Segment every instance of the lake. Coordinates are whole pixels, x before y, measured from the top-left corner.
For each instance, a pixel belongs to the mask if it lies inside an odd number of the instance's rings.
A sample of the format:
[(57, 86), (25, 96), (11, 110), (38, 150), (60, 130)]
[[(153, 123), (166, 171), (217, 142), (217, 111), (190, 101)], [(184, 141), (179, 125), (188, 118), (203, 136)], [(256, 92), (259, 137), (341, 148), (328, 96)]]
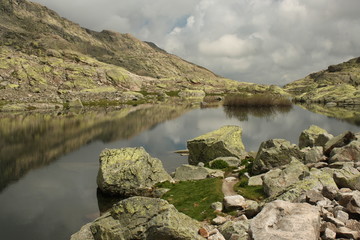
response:
[(71, 234), (79, 230), (81, 226), (97, 217), (104, 204), (102, 196), (97, 194), (96, 178), (98, 169), (98, 156), (104, 148), (136, 147), (142, 146), (153, 156), (161, 159), (167, 171), (172, 172), (178, 166), (187, 162), (187, 158), (173, 153), (173, 151), (186, 148), (186, 141), (205, 133), (219, 128), (224, 125), (237, 125), (243, 128), (243, 141), (247, 151), (257, 151), (261, 142), (273, 138), (283, 138), (297, 144), (300, 133), (313, 124), (317, 125), (336, 135), (348, 130), (355, 132), (360, 132), (359, 121), (344, 121), (313, 113), (296, 106), (290, 109), (248, 109), (232, 110), (221, 107), (217, 108), (195, 109), (184, 106), (141, 106), (114, 110), (99, 110), (74, 112), (30, 113), (0, 113), (0, 226), (1, 238), (9, 240), (16, 239), (38, 240), (47, 239), (69, 239)]

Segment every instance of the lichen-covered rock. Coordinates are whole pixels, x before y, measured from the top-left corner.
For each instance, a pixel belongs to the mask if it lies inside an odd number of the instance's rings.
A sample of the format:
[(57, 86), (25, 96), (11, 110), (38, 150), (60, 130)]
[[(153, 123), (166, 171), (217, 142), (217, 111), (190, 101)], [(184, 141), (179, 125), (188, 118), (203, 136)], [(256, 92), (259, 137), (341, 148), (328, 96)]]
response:
[(320, 213), (318, 208), (305, 203), (292, 203), (278, 200), (267, 204), (265, 206), (259, 214), (250, 221), (250, 231), (254, 240), (290, 239), (293, 240), (318, 240), (320, 229)]
[(162, 199), (142, 197), (132, 197), (121, 201), (112, 207), (110, 212), (95, 220), (90, 227), (94, 237), (97, 240), (112, 240), (116, 239), (127, 240), (138, 239), (159, 240), (157, 239), (198, 240), (205, 239), (198, 234), (201, 224), (182, 213), (178, 212), (173, 205)]
[(178, 95), (181, 97), (189, 98), (190, 97), (201, 98), (205, 97), (206, 94), (205, 93), (203, 90), (194, 90), (187, 89), (180, 91)]
[(172, 179), (163, 167), (162, 163), (159, 159), (151, 157), (142, 147), (138, 148), (106, 149), (101, 152), (99, 160), (100, 162), (100, 166), (97, 178), (97, 184), (102, 192), (113, 195), (132, 196), (153, 196), (153, 188), (155, 184), (165, 181), (171, 181)]
[(293, 202), (301, 201), (301, 200), (305, 199), (305, 193), (310, 190), (321, 191), (325, 185), (332, 189), (339, 190), (331, 174), (325, 171), (314, 168), (310, 170), (310, 174), (302, 180), (295, 183), (286, 188), (286, 189), (273, 197), (269, 198), (269, 201), (275, 199)]
[(345, 207), (347, 212), (357, 214), (360, 216), (360, 191), (353, 191), (346, 193), (342, 193), (340, 192), (338, 197), (339, 199), (339, 204)]
[(320, 161), (325, 159), (325, 157), (323, 154), (323, 147), (319, 146), (315, 147), (311, 147), (313, 148), (306, 147), (300, 150), (304, 153), (303, 163), (304, 162), (305, 164), (310, 163), (316, 163)]
[(191, 140), (187, 141), (187, 146), (189, 150), (189, 163), (195, 165), (199, 162), (203, 162), (205, 163), (215, 159), (219, 157), (234, 157), (241, 158), (241, 156), (245, 154), (245, 148), (242, 142), (242, 128), (238, 126), (224, 126), (219, 129), (205, 134)]
[(192, 180), (197, 180), (204, 179), (209, 177), (213, 177), (217, 176), (224, 177), (224, 172), (220, 170), (215, 170), (204, 167), (190, 165), (184, 164), (176, 169), (174, 177), (175, 180), (183, 181)]
[(227, 240), (231, 239), (232, 240), (248, 240), (249, 238), (248, 229), (249, 231), (249, 221), (247, 220), (238, 220), (234, 219), (236, 220), (226, 222), (218, 228), (220, 232)]
[(90, 222), (82, 227), (81, 228), (78, 232), (72, 235), (71, 236), (70, 240), (95, 240), (93, 236), (90, 228), (91, 224)]
[(324, 147), (324, 154), (328, 156), (330, 155), (331, 151), (335, 148), (340, 148), (348, 144), (352, 141), (356, 139), (355, 135), (352, 132), (348, 131), (347, 131), (333, 138), (326, 143)]
[(335, 148), (331, 151), (330, 156), (329, 162), (331, 163), (338, 162), (344, 162), (349, 161), (360, 162), (360, 141), (356, 140), (358, 141), (353, 141), (351, 142), (347, 145), (343, 147), (339, 148)]
[(300, 150), (295, 144), (291, 144), (289, 141), (282, 139), (272, 139), (261, 143), (259, 150), (256, 157), (254, 161), (252, 170), (254, 174), (259, 174), (270, 170), (271, 169), (288, 164), (291, 160), (291, 157), (294, 157), (295, 159), (302, 160), (304, 156), (304, 153), (300, 151)]
[(247, 205), (246, 201), (244, 197), (240, 195), (232, 195), (230, 196), (225, 196), (223, 202), (225, 208), (229, 210), (230, 209), (244, 209)]
[(299, 181), (302, 176), (303, 178), (307, 172), (308, 175), (308, 168), (304, 164), (294, 158), (283, 170), (279, 169), (275, 169), (271, 170), (264, 175), (263, 180), (264, 192), (269, 196), (273, 196), (284, 190), (287, 187)]
[(352, 167), (348, 166), (345, 165), (342, 169), (335, 169), (334, 172), (333, 177), (338, 187), (343, 188), (349, 188), (353, 190), (360, 190), (360, 172), (356, 169)]
[(299, 147), (302, 148), (306, 147), (323, 146), (333, 137), (331, 134), (327, 133), (327, 131), (315, 125), (311, 125), (310, 127), (302, 132), (299, 138)]
[(248, 186), (262, 186), (263, 184), (263, 177), (265, 174), (266, 173), (258, 175), (252, 176), (250, 177), (248, 181)]

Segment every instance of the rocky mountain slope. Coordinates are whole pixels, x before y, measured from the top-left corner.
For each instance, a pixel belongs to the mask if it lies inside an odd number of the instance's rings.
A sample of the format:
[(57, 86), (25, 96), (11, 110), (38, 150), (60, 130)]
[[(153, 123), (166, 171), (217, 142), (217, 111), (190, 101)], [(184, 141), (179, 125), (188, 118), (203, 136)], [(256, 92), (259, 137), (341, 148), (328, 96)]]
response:
[(286, 90), (294, 95), (296, 100), (300, 102), (309, 102), (322, 103), (330, 105), (346, 106), (347, 105), (360, 105), (360, 57), (358, 57), (337, 65), (331, 65), (325, 70), (311, 74), (304, 78), (296, 81), (285, 86), (285, 90)]
[(200, 89), (210, 92), (224, 91), (226, 89), (236, 89), (239, 84), (238, 82), (222, 78), (204, 68), (186, 61), (159, 48), (153, 43), (143, 42), (128, 34), (122, 34), (105, 30), (101, 32), (97, 32), (83, 28), (76, 24), (61, 17), (56, 13), (41, 5), (24, 0), (0, 0), (0, 96), (2, 101), (62, 103), (64, 100), (80, 94), (81, 98), (93, 98), (93, 95), (101, 95), (101, 98), (114, 99), (120, 98), (121, 92), (146, 90), (151, 92), (168, 91), (177, 91), (185, 88), (192, 89)]

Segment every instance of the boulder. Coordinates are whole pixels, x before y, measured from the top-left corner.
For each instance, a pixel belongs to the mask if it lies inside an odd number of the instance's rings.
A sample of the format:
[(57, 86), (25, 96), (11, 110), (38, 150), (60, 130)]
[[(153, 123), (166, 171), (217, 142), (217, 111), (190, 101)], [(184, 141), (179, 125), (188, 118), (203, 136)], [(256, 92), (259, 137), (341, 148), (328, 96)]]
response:
[(206, 239), (211, 240), (226, 240), (222, 234), (220, 233), (218, 229), (213, 229), (213, 230), (209, 232), (209, 234), (210, 236)]
[(303, 160), (304, 153), (300, 151), (300, 150), (295, 144), (291, 144), (289, 141), (282, 139), (272, 139), (261, 143), (257, 155), (254, 161), (252, 170), (253, 174), (259, 174), (270, 170), (271, 169), (282, 166), (288, 164), (291, 160), (291, 156), (299, 160)]
[(335, 148), (331, 151), (330, 156), (329, 162), (331, 163), (338, 162), (345, 162), (347, 161), (360, 162), (360, 141), (352, 141), (347, 145), (343, 147), (339, 148)]
[(337, 185), (341, 188), (349, 188), (353, 190), (360, 190), (360, 172), (356, 169), (352, 167), (346, 165), (342, 168), (333, 170), (333, 177)]
[(308, 176), (308, 168), (304, 164), (294, 158), (283, 170), (279, 169), (273, 169), (266, 173), (263, 177), (263, 182), (264, 192), (269, 196), (273, 196), (284, 190), (287, 187), (301, 180), (300, 178), (304, 177), (307, 172)]
[(211, 204), (211, 208), (215, 210), (216, 211), (221, 212), (223, 209), (223, 204), (220, 202), (215, 202)]
[(71, 236), (70, 240), (95, 240), (93, 236), (90, 228), (91, 224), (90, 222), (82, 227), (81, 228), (78, 232), (72, 235)]
[(346, 208), (346, 210), (347, 212), (356, 214), (360, 215), (360, 191), (350, 191), (352, 192), (341, 193), (340, 191), (339, 196), (339, 204)]
[(216, 218), (212, 219), (211, 223), (215, 225), (219, 225), (224, 224), (227, 220), (226, 218), (221, 216), (217, 216)]
[(352, 141), (356, 139), (355, 135), (352, 132), (348, 131), (347, 131), (331, 139), (325, 144), (324, 149), (324, 154), (327, 156), (329, 156), (331, 152), (334, 148), (340, 148), (348, 144)]
[(213, 162), (217, 161), (218, 160), (222, 160), (227, 163), (230, 167), (236, 167), (240, 166), (241, 162), (241, 160), (239, 158), (235, 157), (219, 157), (209, 162), (210, 167), (211, 166)]
[(174, 180), (184, 181), (191, 180), (197, 180), (204, 179), (210, 177), (218, 177), (216, 176), (224, 177), (224, 172), (220, 170), (215, 170), (204, 167), (196, 166), (185, 164), (175, 169), (177, 170), (175, 170)]
[(305, 164), (312, 163), (317, 163), (320, 161), (325, 159), (325, 157), (323, 154), (323, 147), (320, 146), (316, 147), (311, 147), (313, 148), (307, 147), (300, 150), (304, 153), (304, 157), (303, 161)]
[(314, 168), (310, 170), (310, 174), (302, 180), (295, 183), (286, 188), (284, 191), (279, 193), (279, 194), (272, 197), (268, 200), (276, 199), (293, 202), (297, 202), (302, 201), (306, 199), (306, 192), (310, 190), (322, 191), (325, 185), (326, 186), (333, 189), (338, 189), (338, 188), (332, 177), (332, 174), (328, 173), (329, 172), (319, 170), (319, 169)]
[(239, 220), (235, 219), (235, 220), (224, 223), (223, 225), (219, 227), (219, 230), (224, 237), (228, 240), (230, 239), (233, 240), (248, 240), (249, 238), (248, 229), (249, 231), (249, 221), (247, 220)]
[(142, 147), (139, 148), (106, 149), (101, 152), (99, 160), (100, 160), (100, 167), (98, 172), (97, 181), (98, 186), (101, 191), (107, 194), (113, 195), (130, 196), (154, 196), (153, 189), (154, 185), (160, 182), (169, 181), (173, 180), (163, 167), (162, 163), (159, 159), (151, 157)]
[(248, 186), (262, 186), (263, 184), (263, 177), (266, 173), (262, 174), (256, 175), (255, 176), (251, 176), (248, 181)]
[(124, 240), (141, 239), (155, 240), (160, 239), (195, 240), (205, 239), (198, 234), (198, 230), (201, 228), (201, 224), (182, 213), (178, 212), (173, 205), (164, 200), (156, 198), (140, 197), (132, 197), (121, 201), (113, 206), (110, 212), (95, 220), (91, 225), (91, 230), (96, 240), (105, 240), (120, 239)]
[(301, 148), (319, 146), (323, 146), (333, 137), (331, 134), (327, 133), (327, 131), (317, 126), (313, 125), (311, 125), (308, 129), (304, 130), (300, 135), (299, 140), (299, 147)]
[(318, 240), (320, 229), (320, 215), (319, 208), (305, 203), (292, 203), (279, 200), (266, 204), (265, 206), (259, 214), (250, 221), (250, 230), (254, 240), (288, 239), (295, 240), (301, 240), (305, 239), (310, 240)]
[(238, 126), (224, 126), (219, 129), (208, 133), (188, 141), (187, 142), (187, 146), (189, 150), (189, 163), (196, 166), (198, 162), (209, 162), (219, 157), (235, 157), (239, 158), (246, 154), (244, 145), (243, 145), (241, 137), (242, 135), (242, 128)]
[(224, 207), (229, 210), (234, 209), (244, 209), (247, 205), (246, 201), (244, 197), (240, 195), (233, 195), (231, 196), (225, 196), (223, 201)]

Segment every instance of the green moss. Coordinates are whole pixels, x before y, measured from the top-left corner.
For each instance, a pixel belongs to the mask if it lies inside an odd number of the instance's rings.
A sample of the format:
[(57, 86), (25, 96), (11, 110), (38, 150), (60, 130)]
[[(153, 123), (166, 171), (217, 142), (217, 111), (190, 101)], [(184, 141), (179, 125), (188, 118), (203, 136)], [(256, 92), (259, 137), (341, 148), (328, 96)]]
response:
[(222, 185), (222, 180), (218, 178), (211, 178), (202, 180), (194, 181), (184, 181), (174, 184), (164, 183), (158, 187), (163, 187), (171, 189), (161, 198), (166, 200), (170, 203), (174, 205), (179, 211), (199, 221), (211, 219), (217, 216), (216, 215), (211, 207), (212, 202), (222, 201), (224, 196), (221, 189)]
[(261, 201), (265, 199), (266, 197), (262, 186), (248, 186), (248, 178), (245, 176), (241, 176), (239, 182), (234, 186), (234, 190), (245, 198), (257, 201)]

